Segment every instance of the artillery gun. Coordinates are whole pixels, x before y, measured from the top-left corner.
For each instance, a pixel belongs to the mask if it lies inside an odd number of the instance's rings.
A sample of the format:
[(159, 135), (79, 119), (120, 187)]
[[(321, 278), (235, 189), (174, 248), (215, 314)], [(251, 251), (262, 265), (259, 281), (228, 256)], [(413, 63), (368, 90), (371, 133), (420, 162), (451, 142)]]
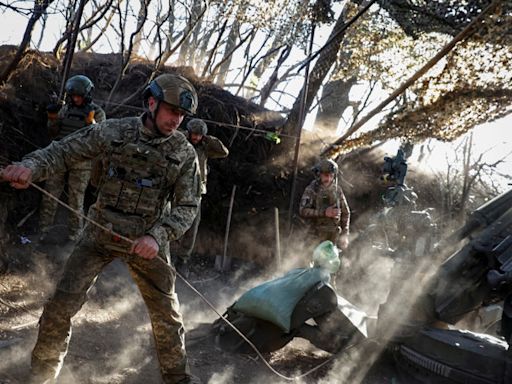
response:
[[(417, 296), (413, 295), (409, 289), (418, 286), (419, 276), (409, 276), (408, 283), (404, 280), (401, 291), (391, 291), (386, 302), (380, 306), (374, 335), (368, 327), (369, 317), (335, 293), (328, 284), (320, 283), (314, 285), (297, 304), (291, 316), (291, 328), (287, 333), (272, 323), (254, 317), (230, 313), (232, 306), (225, 314), (262, 351), (270, 352), (281, 348), (295, 337), (304, 337), (321, 349), (334, 353), (355, 342), (362, 341), (367, 335), (380, 341), (393, 355), (403, 383), (440, 384), (507, 384), (512, 383), (512, 354), (510, 346), (512, 342), (512, 190), (495, 198), (474, 211), (469, 217), (466, 224), (439, 243), (430, 260), (434, 271)], [(504, 302), (499, 331), (499, 337), (453, 328), (454, 324), (473, 311), (496, 302)], [(241, 338), (226, 327), (218, 320), (214, 326), (218, 343), (223, 347), (232, 351), (247, 351)], [(435, 260), (442, 260), (446, 255), (446, 248), (452, 248), (455, 243), (459, 248), (435, 268)], [(313, 328), (305, 323), (310, 318), (315, 319), (317, 326)]]
[[(460, 246), (437, 269), (421, 293), (411, 301), (407, 314), (397, 321), (397, 313), (405, 314), (406, 310), (397, 306), (397, 302), (404, 304), (403, 295), (390, 293), (389, 300), (380, 307), (378, 316), (380, 336), (388, 334), (390, 348), (401, 371), (407, 378), (406, 383), (448, 383), (501, 384), (512, 383), (512, 355), (510, 345), (512, 341), (512, 190), (500, 195), (474, 211), (469, 217), (465, 225), (439, 243), (432, 259), (442, 259), (444, 251), (455, 244)], [(498, 335), (502, 338), (456, 329), (453, 326), (471, 312), (498, 302), (504, 302)], [(395, 324), (393, 332), (387, 332), (391, 323)], [(412, 292), (400, 292), (410, 296)], [(410, 277), (415, 284), (417, 279)]]

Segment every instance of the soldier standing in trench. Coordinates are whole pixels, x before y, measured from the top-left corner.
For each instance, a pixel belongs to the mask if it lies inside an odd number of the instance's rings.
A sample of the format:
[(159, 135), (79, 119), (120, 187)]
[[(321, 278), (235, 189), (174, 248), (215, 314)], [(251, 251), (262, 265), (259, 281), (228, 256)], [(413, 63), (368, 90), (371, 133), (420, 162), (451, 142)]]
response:
[(332, 241), (335, 245), (344, 250), (348, 247), (349, 241), (350, 210), (343, 192), (337, 181), (338, 166), (333, 160), (325, 159), (320, 161), (313, 169), (316, 177), (306, 188), (301, 198), (299, 212), (300, 216), (308, 221), (310, 234), (314, 243), (315, 247), (323, 241), (328, 240)]
[[(208, 134), (208, 129), (206, 123), (200, 119), (196, 118), (190, 120), (186, 126), (187, 130), (186, 134), (189, 141), (194, 147), (198, 157), (201, 182), (201, 196), (206, 195), (207, 189), (208, 159), (216, 159), (225, 158), (229, 155), (229, 151), (222, 142), (216, 137)], [(199, 207), (197, 215), (191, 228), (185, 234), (180, 241), (179, 250), (176, 262), (178, 270), (188, 279), (190, 272), (188, 263), (195, 246), (199, 225), (201, 218), (201, 208)]]
[[(164, 74), (153, 80), (143, 94), (149, 110), (141, 116), (108, 120), (100, 124), (89, 126), (24, 157), (21, 162), (10, 165), (3, 170), (2, 177), (16, 188), (27, 188), (31, 181), (43, 180), (56, 172), (62, 172), (78, 163), (98, 157), (102, 160), (102, 177), (99, 184), (97, 201), (89, 210), (89, 217), (132, 240), (131, 244), (88, 223), (81, 238), (67, 261), (63, 275), (52, 298), (46, 303), (40, 322), (38, 339), (32, 354), (32, 383), (51, 383), (58, 375), (67, 351), (71, 330), (71, 319), (84, 304), (87, 292), (103, 268), (115, 258), (120, 258), (127, 264), (131, 275), (138, 286), (149, 312), (162, 376), (165, 383), (197, 383), (198, 379), (190, 374), (186, 356), (183, 325), (175, 289), (176, 272), (170, 261), (169, 242), (178, 238), (189, 228), (195, 218), (200, 201), (200, 182), (197, 157), (193, 147), (177, 129), (186, 114), (195, 114), (198, 100), (196, 91), (188, 80), (178, 75)], [(172, 208), (166, 204), (172, 200)]]
[[(51, 104), (47, 105), (48, 119), (48, 132), (50, 137), (57, 141), (61, 140), (66, 136), (91, 124), (102, 123), (105, 119), (105, 111), (92, 101), (92, 92), (95, 86), (87, 76), (77, 75), (68, 79), (65, 85), (67, 103), (62, 107), (58, 104)], [(68, 195), (68, 202), (70, 206), (79, 212), (83, 212), (84, 196), (91, 174), (91, 160), (74, 164), (68, 171), (54, 173), (45, 181), (45, 189), (53, 195), (59, 197), (62, 193), (67, 179)], [(44, 194), (41, 203), (39, 224), (41, 235), (39, 240), (46, 243), (49, 231), (54, 222), (55, 215), (57, 211), (58, 203)], [(68, 219), (69, 225), (69, 240), (76, 241), (80, 236), (84, 224), (81, 217), (70, 214)]]

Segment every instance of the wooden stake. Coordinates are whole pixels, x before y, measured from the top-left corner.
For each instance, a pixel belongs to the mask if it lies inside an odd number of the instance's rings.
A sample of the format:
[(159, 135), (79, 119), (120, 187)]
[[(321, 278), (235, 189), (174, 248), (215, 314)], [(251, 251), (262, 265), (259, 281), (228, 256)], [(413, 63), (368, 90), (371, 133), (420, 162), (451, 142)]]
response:
[(221, 270), (226, 271), (230, 269), (231, 265), (231, 258), (227, 254), (229, 234), (233, 207), (236, 190), (236, 185), (233, 185), (228, 214), (224, 242), (224, 247), (222, 259)]
[(279, 216), (279, 210), (276, 206), (274, 209), (275, 223), (275, 234), (276, 252), (275, 254), (277, 270), (281, 268), (281, 256), (280, 237)]

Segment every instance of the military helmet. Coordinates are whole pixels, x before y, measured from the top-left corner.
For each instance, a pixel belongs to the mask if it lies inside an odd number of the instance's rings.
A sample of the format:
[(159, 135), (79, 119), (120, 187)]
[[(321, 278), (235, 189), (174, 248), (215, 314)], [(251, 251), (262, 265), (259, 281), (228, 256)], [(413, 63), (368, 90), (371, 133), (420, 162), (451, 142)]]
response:
[(189, 133), (193, 133), (205, 136), (206, 134), (207, 136), (208, 129), (206, 124), (203, 120), (196, 118), (195, 119), (191, 119), (187, 124), (186, 126)]
[(179, 108), (187, 113), (191, 115), (195, 113), (198, 105), (198, 98), (197, 93), (193, 85), (183, 76), (175, 74), (162, 74), (154, 79), (146, 88), (143, 95), (145, 100), (150, 96), (152, 96), (159, 101), (162, 101)]
[(324, 173), (337, 174), (338, 170), (338, 166), (336, 162), (330, 159), (322, 159), (317, 163), (313, 169), (313, 171), (317, 174)]
[(84, 97), (87, 103), (91, 101), (91, 93), (94, 88), (94, 84), (87, 76), (81, 75), (76, 75), (71, 77), (66, 81), (65, 88), (66, 94), (69, 96), (75, 95)]
[(339, 255), (339, 251), (332, 241), (326, 240), (319, 244), (315, 249), (313, 253), (313, 266), (325, 269), (330, 273), (336, 273), (339, 268), (341, 263)]

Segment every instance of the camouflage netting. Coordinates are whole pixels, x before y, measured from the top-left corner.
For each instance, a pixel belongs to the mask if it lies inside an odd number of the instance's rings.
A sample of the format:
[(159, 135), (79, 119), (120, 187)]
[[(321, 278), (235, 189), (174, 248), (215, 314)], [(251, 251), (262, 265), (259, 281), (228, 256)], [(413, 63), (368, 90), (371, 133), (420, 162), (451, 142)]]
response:
[(454, 35), (468, 24), (486, 7), (491, 3), (491, 0), (378, 0), (379, 5), (388, 12), (393, 19), (397, 22), (407, 35), (412, 37), (416, 37), (423, 33), (436, 32), (450, 35)]
[(442, 70), (429, 74), (409, 90), (408, 101), (397, 111), (392, 112), (380, 125), (377, 129), (362, 133), (356, 137), (345, 141), (339, 148), (339, 152), (345, 152), (358, 147), (370, 145), (377, 141), (384, 141), (394, 138), (403, 138), (417, 143), (429, 138), (433, 138), (443, 141), (451, 141), (459, 137), (477, 125), (495, 120), (512, 112), (512, 72), (510, 68), (512, 57), (512, 6), (497, 8), (495, 13), (486, 18), (485, 23), (468, 39), (458, 44), (446, 57)]

